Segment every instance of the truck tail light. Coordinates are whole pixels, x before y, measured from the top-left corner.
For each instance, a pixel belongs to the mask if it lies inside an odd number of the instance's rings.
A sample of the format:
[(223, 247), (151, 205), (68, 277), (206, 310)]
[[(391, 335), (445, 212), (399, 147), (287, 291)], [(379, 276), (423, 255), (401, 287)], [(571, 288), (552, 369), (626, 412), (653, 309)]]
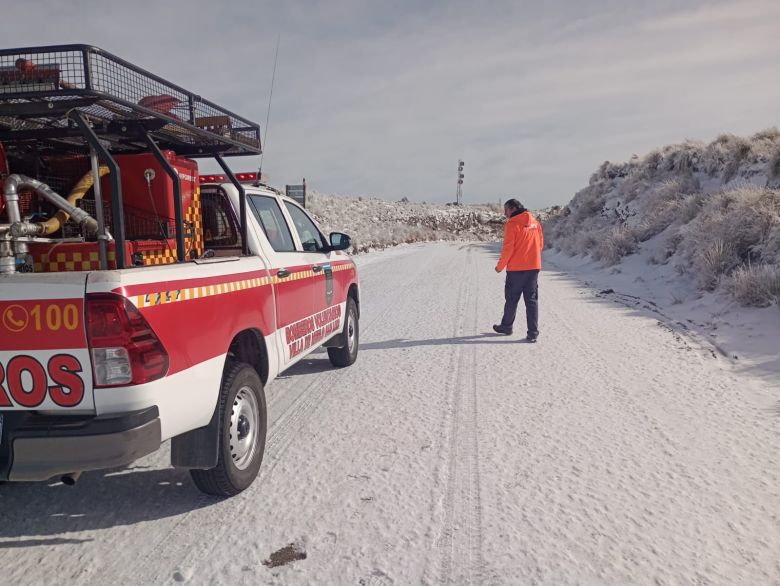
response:
[(169, 358), (162, 344), (138, 309), (122, 296), (109, 293), (87, 294), (86, 311), (87, 331), (92, 358), (95, 386), (100, 387), (142, 384), (161, 378), (168, 372)]

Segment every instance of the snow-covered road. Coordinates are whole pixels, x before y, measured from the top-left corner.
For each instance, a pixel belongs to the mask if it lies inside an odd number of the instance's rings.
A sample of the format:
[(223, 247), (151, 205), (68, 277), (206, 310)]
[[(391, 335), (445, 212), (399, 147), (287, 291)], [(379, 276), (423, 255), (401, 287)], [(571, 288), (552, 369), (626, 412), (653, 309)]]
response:
[[(260, 479), (241, 496), (223, 501), (198, 494), (187, 474), (167, 467), (168, 447), (124, 470), (85, 474), (74, 488), (52, 483), (0, 485), (0, 581), (4, 584), (309, 584), (369, 586), (431, 584), (780, 584), (780, 396), (771, 382), (738, 372), (717, 353), (643, 313), (603, 300), (562, 273), (551, 270), (541, 273), (541, 340), (535, 345), (521, 343), (523, 314), (512, 337), (498, 337), (490, 331), (502, 308), (503, 277), (493, 273), (497, 247), (483, 244), (438, 244), (403, 248), (359, 258), (362, 284), (361, 354), (353, 368), (333, 370), (323, 353), (314, 354), (267, 388), (271, 427)], [(302, 558), (272, 568), (263, 563), (276, 558)]]

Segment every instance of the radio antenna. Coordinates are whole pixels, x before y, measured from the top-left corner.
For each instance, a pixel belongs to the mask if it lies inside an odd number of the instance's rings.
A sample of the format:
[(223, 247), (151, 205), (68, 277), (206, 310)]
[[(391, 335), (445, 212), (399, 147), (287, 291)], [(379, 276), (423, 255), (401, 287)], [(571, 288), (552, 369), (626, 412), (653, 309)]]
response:
[(262, 183), (262, 167), (264, 154), (267, 148), (267, 137), (269, 122), (271, 105), (273, 93), (276, 69), (277, 67), (278, 53), (280, 41), (280, 33), (278, 33), (275, 54), (271, 85), (266, 120), (263, 141), (263, 146), (260, 157), (260, 161), (257, 181)]

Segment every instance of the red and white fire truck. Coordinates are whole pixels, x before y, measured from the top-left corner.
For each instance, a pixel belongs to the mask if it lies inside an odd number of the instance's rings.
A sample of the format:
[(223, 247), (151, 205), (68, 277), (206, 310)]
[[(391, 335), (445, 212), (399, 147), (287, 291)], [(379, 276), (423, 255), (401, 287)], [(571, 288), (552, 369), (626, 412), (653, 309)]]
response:
[[(248, 488), (258, 473), (264, 451), (267, 422), (264, 386), (316, 347), (325, 346), (335, 367), (351, 366), (358, 354), (359, 285), (355, 265), (347, 255), (350, 238), (341, 232), (325, 236), (302, 206), (249, 175), (232, 173), (223, 157), (261, 153), (259, 126), (98, 48), (79, 45), (0, 50), (0, 443), (0, 480), (31, 481), (59, 478), (72, 484), (83, 471), (120, 467), (156, 450), (170, 438), (172, 465), (190, 469), (195, 484), (206, 493), (229, 496)], [(225, 172), (220, 176), (200, 176), (196, 159), (213, 157)]]

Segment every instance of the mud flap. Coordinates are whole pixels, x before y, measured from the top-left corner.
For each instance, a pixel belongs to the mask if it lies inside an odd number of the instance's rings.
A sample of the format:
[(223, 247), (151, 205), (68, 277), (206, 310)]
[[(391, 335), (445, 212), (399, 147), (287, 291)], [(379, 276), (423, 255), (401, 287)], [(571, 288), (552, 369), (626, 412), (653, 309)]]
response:
[(175, 437), (171, 441), (171, 466), (191, 469), (210, 469), (217, 466), (219, 453), (219, 404), (217, 404), (211, 419), (207, 426), (195, 429)]

